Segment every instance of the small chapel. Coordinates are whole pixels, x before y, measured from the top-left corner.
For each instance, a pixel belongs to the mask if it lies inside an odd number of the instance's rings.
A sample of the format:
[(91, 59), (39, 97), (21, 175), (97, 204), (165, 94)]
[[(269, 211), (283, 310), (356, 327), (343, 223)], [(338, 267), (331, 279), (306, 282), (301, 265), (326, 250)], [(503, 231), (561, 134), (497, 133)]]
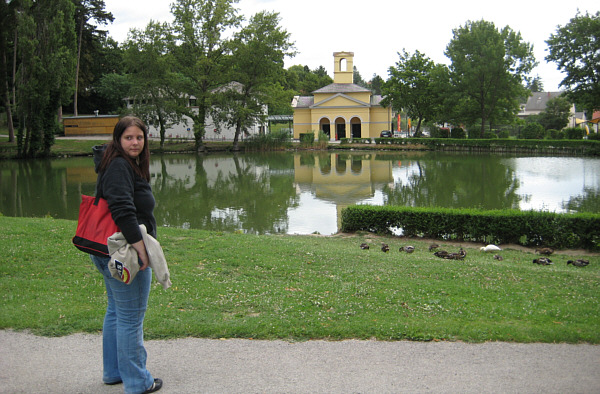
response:
[(392, 110), (381, 106), (382, 97), (378, 95), (373, 95), (371, 90), (357, 85), (353, 83), (354, 69), (353, 62), (354, 52), (334, 52), (334, 82), (330, 84), (312, 92), (313, 96), (295, 96), (292, 102), (293, 112), (293, 133), (294, 139), (299, 139), (301, 134), (314, 132), (316, 141), (321, 130), (328, 136), (330, 141), (340, 140), (344, 138), (375, 138), (380, 136), (381, 131), (390, 130), (392, 119)]

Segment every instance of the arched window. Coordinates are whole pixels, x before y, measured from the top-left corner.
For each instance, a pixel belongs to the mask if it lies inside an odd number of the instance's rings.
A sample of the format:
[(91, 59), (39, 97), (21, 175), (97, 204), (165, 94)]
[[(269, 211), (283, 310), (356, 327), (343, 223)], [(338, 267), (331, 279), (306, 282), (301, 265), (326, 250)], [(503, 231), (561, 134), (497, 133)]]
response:
[(347, 71), (347, 60), (346, 58), (342, 58), (341, 60), (340, 58), (340, 65), (339, 63), (340, 69), (340, 71), (344, 72)]

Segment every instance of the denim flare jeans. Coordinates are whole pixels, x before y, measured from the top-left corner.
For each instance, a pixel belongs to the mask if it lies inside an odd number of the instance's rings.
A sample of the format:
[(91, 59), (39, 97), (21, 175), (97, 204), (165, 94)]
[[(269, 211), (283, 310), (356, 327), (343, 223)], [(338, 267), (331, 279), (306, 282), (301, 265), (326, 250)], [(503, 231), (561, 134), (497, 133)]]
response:
[(153, 385), (154, 378), (146, 368), (147, 354), (143, 342), (143, 323), (148, 301), (152, 276), (152, 271), (149, 267), (143, 271), (139, 271), (130, 284), (125, 284), (112, 277), (108, 267), (110, 258), (90, 255), (93, 262), (104, 278), (108, 300), (108, 304), (103, 325), (103, 382), (108, 384), (123, 381), (125, 393), (142, 393)]

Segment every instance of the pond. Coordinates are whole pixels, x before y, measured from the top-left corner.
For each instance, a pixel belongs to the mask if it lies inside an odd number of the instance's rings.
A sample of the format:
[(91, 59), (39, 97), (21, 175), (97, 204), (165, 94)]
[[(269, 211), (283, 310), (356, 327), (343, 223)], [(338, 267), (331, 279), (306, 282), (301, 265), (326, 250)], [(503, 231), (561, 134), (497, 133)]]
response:
[[(153, 155), (151, 163), (151, 182), (157, 202), (155, 213), (159, 225), (220, 231), (241, 231), (259, 234), (275, 233), (290, 234), (333, 234), (338, 231), (342, 209), (354, 204), (391, 205), (429, 207), (538, 210), (554, 212), (600, 212), (600, 159), (591, 157), (562, 157), (422, 152), (395, 153), (385, 152), (330, 152), (287, 152), (195, 155), (191, 154)], [(28, 161), (0, 161), (0, 213), (9, 216), (62, 218), (76, 220), (81, 194), (93, 195), (96, 177), (91, 157)]]

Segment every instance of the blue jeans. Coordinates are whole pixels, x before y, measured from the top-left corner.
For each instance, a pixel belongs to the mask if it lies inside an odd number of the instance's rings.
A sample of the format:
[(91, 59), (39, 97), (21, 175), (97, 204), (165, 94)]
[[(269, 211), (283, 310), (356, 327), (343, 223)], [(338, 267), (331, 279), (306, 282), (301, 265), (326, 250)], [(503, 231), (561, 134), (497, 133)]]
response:
[(143, 271), (139, 271), (130, 284), (124, 284), (111, 276), (108, 266), (109, 258), (90, 255), (93, 262), (104, 277), (108, 302), (103, 325), (103, 383), (110, 383), (123, 381), (125, 393), (141, 393), (153, 385), (154, 378), (146, 368), (147, 354), (143, 342), (143, 322), (149, 296), (152, 275), (152, 271), (149, 267)]

